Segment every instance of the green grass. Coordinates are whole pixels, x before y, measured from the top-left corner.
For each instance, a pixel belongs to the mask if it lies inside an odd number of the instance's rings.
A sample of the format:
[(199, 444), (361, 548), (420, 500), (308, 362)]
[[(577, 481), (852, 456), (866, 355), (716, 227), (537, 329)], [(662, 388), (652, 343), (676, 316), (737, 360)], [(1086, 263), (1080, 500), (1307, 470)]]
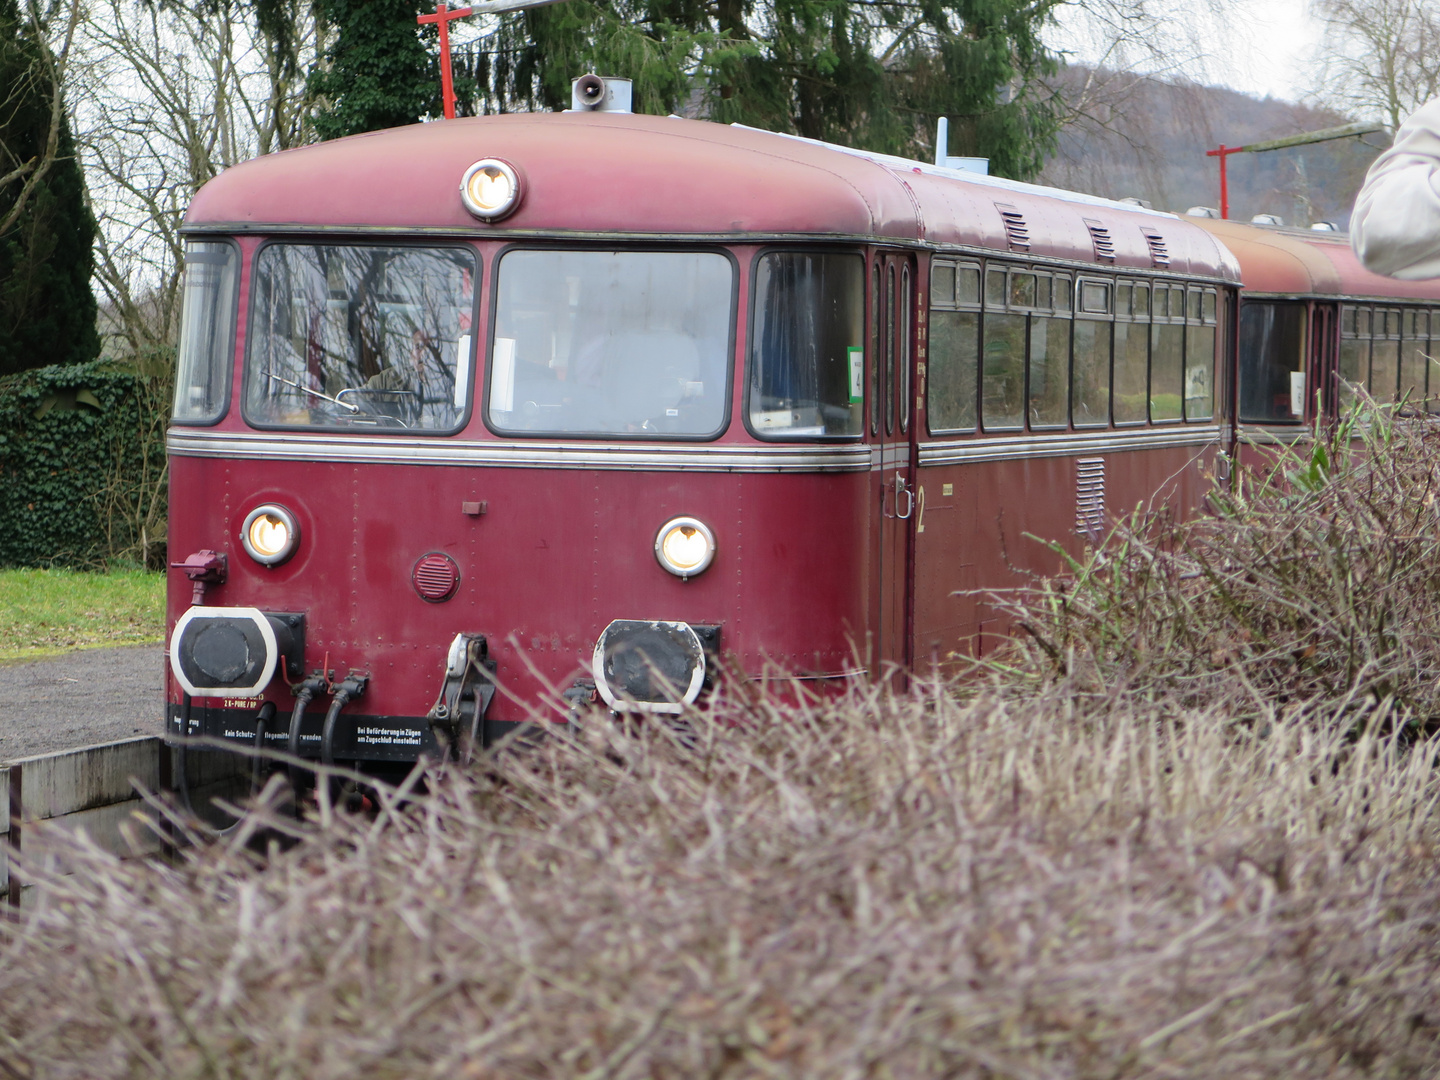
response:
[(0, 570), (0, 660), (39, 657), (79, 648), (158, 642), (163, 639), (165, 586), (165, 575), (137, 569), (90, 572), (55, 570)]

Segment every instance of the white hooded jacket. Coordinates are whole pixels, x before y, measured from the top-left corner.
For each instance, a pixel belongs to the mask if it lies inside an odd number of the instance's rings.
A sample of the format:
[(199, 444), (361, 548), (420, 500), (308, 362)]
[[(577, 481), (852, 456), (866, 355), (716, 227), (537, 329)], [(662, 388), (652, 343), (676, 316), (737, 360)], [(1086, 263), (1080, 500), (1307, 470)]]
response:
[(1398, 129), (1392, 147), (1375, 160), (1357, 197), (1350, 228), (1351, 246), (1364, 265), (1375, 273), (1410, 280), (1440, 277), (1440, 99), (1433, 100), (1415, 112)]

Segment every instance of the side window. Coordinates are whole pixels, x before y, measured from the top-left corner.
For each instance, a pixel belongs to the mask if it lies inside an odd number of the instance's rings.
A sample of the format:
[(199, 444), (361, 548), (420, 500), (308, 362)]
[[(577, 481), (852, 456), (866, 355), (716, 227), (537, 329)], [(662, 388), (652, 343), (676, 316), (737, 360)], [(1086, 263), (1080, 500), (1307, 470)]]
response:
[(1399, 379), (1400, 355), (1400, 311), (1393, 309), (1377, 309), (1374, 313), (1370, 381), (1370, 392), (1377, 402), (1385, 403), (1393, 400), (1397, 395)]
[(1161, 422), (1181, 419), (1184, 372), (1184, 293), (1182, 288), (1161, 282), (1155, 284), (1152, 290), (1152, 302), (1150, 390), (1150, 416), (1152, 421)]
[(902, 266), (900, 308), (898, 321), (900, 337), (896, 345), (896, 354), (899, 367), (898, 375), (900, 384), (898, 394), (899, 427), (902, 432), (908, 432), (911, 403), (910, 384), (913, 312), (915, 307), (910, 266)]
[(1185, 393), (1185, 416), (1188, 421), (1211, 420), (1214, 412), (1214, 377), (1216, 336), (1215, 295), (1212, 290), (1191, 288), (1187, 294)]
[(987, 266), (983, 331), (982, 388), (982, 422), (987, 431), (1022, 429), (1025, 417), (1024, 395), (1027, 317), (1023, 312), (1011, 311), (1007, 302), (1011, 294), (1005, 267), (998, 265)]
[(895, 425), (896, 405), (894, 390), (894, 373), (896, 329), (896, 276), (894, 266), (890, 265), (886, 275), (885, 307), (886, 311), (885, 340), (882, 346), (884, 363), (881, 372), (881, 391), (885, 406), (885, 430), (887, 435), (893, 433)]
[(1033, 429), (1062, 428), (1066, 425), (1071, 339), (1071, 321), (1067, 312), (1056, 313), (1052, 304), (1055, 295), (1054, 280), (1049, 274), (1026, 274), (1035, 284), (1030, 321), (1028, 368), (1028, 420)]
[(1410, 407), (1422, 409), (1427, 393), (1427, 363), (1429, 328), (1429, 312), (1422, 310), (1408, 309), (1403, 312), (1400, 375), (1400, 394)]
[(937, 263), (933, 266), (929, 335), (927, 398), (927, 416), (931, 434), (973, 431), (976, 425), (976, 385), (979, 351), (980, 307), (980, 266), (971, 264)]
[(173, 412), (174, 422), (204, 424), (217, 421), (225, 409), (232, 373), (235, 345), (235, 294), (239, 260), (237, 248), (227, 242), (193, 241), (186, 244), (180, 340)]
[(1239, 420), (1253, 423), (1293, 423), (1303, 419), (1307, 391), (1304, 367), (1306, 306), (1302, 303), (1245, 300), (1240, 309), (1239, 370)]
[(1148, 368), (1149, 352), (1150, 284), (1143, 281), (1120, 281), (1116, 289), (1116, 317), (1114, 325), (1114, 368), (1113, 411), (1116, 424), (1144, 423), (1148, 417)]
[(1339, 358), (1340, 398), (1342, 408), (1352, 402), (1356, 395), (1356, 388), (1368, 388), (1370, 359), (1370, 310), (1345, 304), (1342, 308), (1340, 354)]
[(884, 317), (882, 306), (883, 302), (881, 264), (877, 261), (872, 265), (871, 282), (871, 314), (868, 367), (869, 388), (868, 392), (871, 434), (878, 435), (882, 405), (878, 390), (880, 369), (882, 364), (881, 329)]
[(1077, 281), (1071, 388), (1071, 414), (1075, 427), (1107, 426), (1110, 419), (1110, 366), (1113, 335), (1114, 281), (1083, 277)]

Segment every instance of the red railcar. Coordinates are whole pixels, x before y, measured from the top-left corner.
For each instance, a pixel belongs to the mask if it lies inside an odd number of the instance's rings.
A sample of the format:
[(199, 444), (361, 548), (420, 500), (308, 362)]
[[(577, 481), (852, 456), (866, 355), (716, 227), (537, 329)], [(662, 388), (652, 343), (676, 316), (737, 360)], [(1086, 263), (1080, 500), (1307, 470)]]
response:
[(1430, 358), (1440, 354), (1440, 281), (1400, 281), (1373, 274), (1360, 265), (1343, 232), (1195, 219), (1233, 252), (1240, 265), (1243, 281), (1237, 347), (1237, 458), (1242, 464), (1265, 466), (1269, 447), (1300, 439), (1317, 420), (1333, 420), (1363, 387), (1377, 402), (1405, 401), (1417, 411), (1440, 412), (1440, 371)]
[(408, 761), (455, 736), (494, 737), (548, 691), (628, 709), (676, 710), (702, 690), (708, 664), (722, 654), (751, 676), (839, 680), (988, 650), (1001, 628), (973, 591), (1060, 568), (1042, 536), (1078, 552), (1112, 516), (1160, 495), (1193, 506), (1231, 430), (1227, 366), (1239, 272), (1228, 251), (1196, 223), (1132, 206), (678, 117), (569, 113), (437, 121), (277, 154), (231, 169), (200, 191), (189, 212), (184, 326), (171, 450), (171, 731), (248, 741), (258, 737), (306, 755), (365, 762)]

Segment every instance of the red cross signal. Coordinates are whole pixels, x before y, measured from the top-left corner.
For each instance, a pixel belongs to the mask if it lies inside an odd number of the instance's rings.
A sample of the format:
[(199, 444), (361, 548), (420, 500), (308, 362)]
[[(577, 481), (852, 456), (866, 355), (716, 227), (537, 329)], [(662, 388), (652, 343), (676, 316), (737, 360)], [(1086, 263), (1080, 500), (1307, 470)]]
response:
[(454, 9), (449, 8), (444, 0), (438, 0), (435, 13), (417, 16), (417, 24), (437, 23), (439, 32), (442, 85), (445, 119), (455, 119), (455, 95), (453, 84), (448, 28), (448, 22), (454, 19), (466, 17), (472, 14), (474, 9), (468, 6)]

